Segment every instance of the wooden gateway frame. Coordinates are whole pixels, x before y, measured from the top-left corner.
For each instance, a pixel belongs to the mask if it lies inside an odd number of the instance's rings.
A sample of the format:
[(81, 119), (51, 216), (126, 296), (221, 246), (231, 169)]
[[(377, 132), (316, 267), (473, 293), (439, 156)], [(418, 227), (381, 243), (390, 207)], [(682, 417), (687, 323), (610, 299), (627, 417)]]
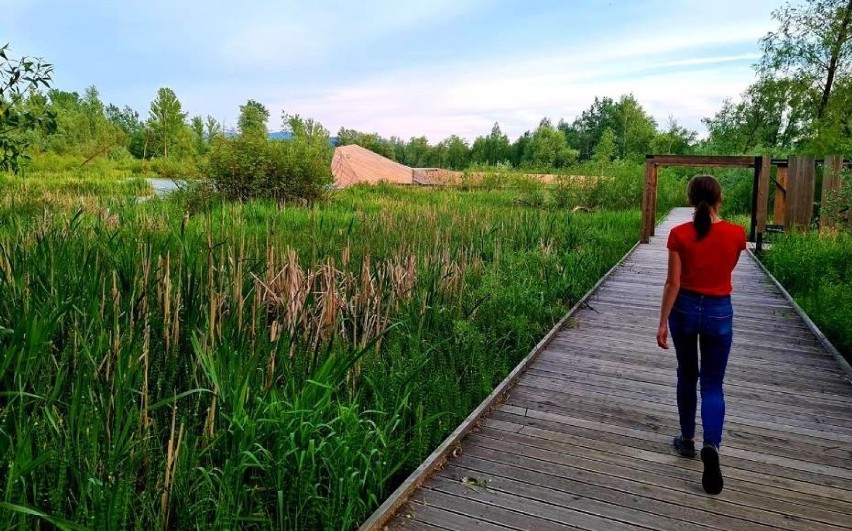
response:
[[(823, 159), (817, 159), (813, 156), (790, 156), (785, 159), (773, 159), (770, 155), (756, 156), (697, 156), (647, 155), (645, 164), (642, 212), (641, 243), (648, 243), (654, 234), (656, 218), (658, 170), (660, 166), (679, 167), (709, 167), (754, 168), (754, 173), (749, 241), (755, 243), (760, 251), (765, 233), (807, 229), (811, 226), (815, 196), (816, 166), (823, 165), (822, 198), (840, 187), (839, 173), (843, 167), (849, 167), (851, 163), (838, 156), (828, 156)], [(767, 225), (769, 188), (770, 178), (774, 181), (776, 191), (773, 214), (774, 225)], [(822, 227), (830, 224), (831, 216), (825, 215), (821, 221)], [(776, 167), (776, 177), (772, 178), (772, 167)], [(852, 223), (852, 217), (847, 213), (848, 218)]]

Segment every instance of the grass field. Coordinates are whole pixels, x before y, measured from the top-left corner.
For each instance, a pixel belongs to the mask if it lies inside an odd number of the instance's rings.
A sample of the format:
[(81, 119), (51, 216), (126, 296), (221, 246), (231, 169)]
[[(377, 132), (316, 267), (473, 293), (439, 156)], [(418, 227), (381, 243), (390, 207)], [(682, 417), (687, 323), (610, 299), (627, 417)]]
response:
[[(138, 203), (132, 197), (149, 193), (143, 180), (126, 173), (47, 172), (0, 179), (0, 394), (0, 514), (13, 526), (32, 526), (35, 517), (64, 527), (109, 528), (173, 527), (350, 528), (360, 522), (472, 410), (564, 313), (638, 239), (639, 209), (572, 213), (548, 198), (546, 208), (531, 208), (518, 194), (555, 193), (550, 190), (430, 190), (381, 186), (349, 189), (312, 208), (257, 201), (237, 205), (193, 191)], [(614, 182), (589, 193), (638, 202), (639, 187), (626, 188)]]

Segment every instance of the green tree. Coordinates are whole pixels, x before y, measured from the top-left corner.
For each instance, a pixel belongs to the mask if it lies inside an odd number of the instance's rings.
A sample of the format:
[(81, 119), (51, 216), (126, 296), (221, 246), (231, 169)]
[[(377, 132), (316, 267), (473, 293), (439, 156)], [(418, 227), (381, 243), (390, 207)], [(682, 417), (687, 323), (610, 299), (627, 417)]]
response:
[(469, 165), (470, 159), (470, 148), (465, 140), (456, 135), (452, 135), (439, 144), (441, 156), (439, 167), (455, 170), (463, 170)]
[(34, 106), (25, 105), (24, 96), (42, 88), (48, 88), (52, 80), (53, 66), (40, 59), (25, 56), (17, 60), (8, 58), (9, 44), (0, 47), (0, 170), (10, 171), (17, 173), (21, 169), (20, 162), (27, 159), (26, 150), (32, 140), (31, 133), (41, 130), (50, 133), (56, 129), (55, 115), (44, 106), (39, 110)]
[(523, 165), (541, 169), (562, 168), (576, 161), (579, 153), (569, 147), (565, 135), (554, 127), (549, 119), (543, 118), (532, 137), (529, 147), (524, 156)]
[(196, 153), (203, 155), (207, 149), (207, 143), (205, 133), (205, 125), (203, 120), (200, 115), (192, 116), (190, 123), (190, 128), (193, 133), (193, 138), (195, 142), (195, 147)]
[(652, 141), (650, 151), (655, 154), (664, 154), (683, 155), (688, 153), (691, 149), (697, 138), (697, 133), (680, 126), (674, 118), (670, 116), (668, 122), (668, 126), (666, 130), (657, 134)]
[(579, 151), (579, 157), (584, 160), (591, 158), (595, 147), (599, 142), (604, 131), (608, 128), (614, 131), (617, 129), (617, 105), (610, 97), (596, 98), (590, 107), (582, 112), (580, 116), (576, 118), (570, 127), (565, 123), (560, 124), (560, 129), (566, 137), (570, 146)]
[(250, 98), (245, 105), (240, 106), (240, 114), (238, 120), (238, 130), (242, 136), (254, 138), (266, 138), (268, 135), (267, 123), (269, 119), (269, 112), (264, 105)]
[(820, 120), (828, 107), (836, 80), (852, 74), (852, 0), (807, 0), (803, 2), (789, 3), (772, 12), (773, 19), (780, 23), (777, 31), (768, 33), (762, 40), (763, 57), (758, 66), (761, 77), (780, 77), (803, 80), (820, 93), (816, 101), (815, 118)]
[(624, 159), (631, 157), (642, 157), (650, 152), (650, 144), (656, 133), (656, 123), (652, 117), (647, 114), (632, 94), (622, 96), (616, 105), (615, 114), (615, 127), (613, 128), (616, 138), (617, 153), (619, 158)]
[(214, 139), (223, 135), (223, 129), (221, 125), (215, 118), (208, 114), (205, 121), (205, 135), (208, 143), (212, 142)]
[(595, 147), (592, 159), (600, 164), (606, 164), (612, 161), (615, 153), (615, 136), (613, 132), (610, 128), (606, 128), (601, 136), (601, 138)]
[(800, 80), (763, 77), (753, 84), (742, 94), (739, 103), (728, 99), (714, 117), (702, 119), (709, 132), (708, 147), (713, 152), (725, 154), (736, 153), (750, 153), (767, 149), (791, 150), (807, 141), (813, 122), (813, 114), (808, 103), (814, 96), (813, 90)]
[(470, 156), (473, 163), (493, 165), (511, 160), (512, 156), (512, 147), (507, 135), (500, 128), (499, 123), (495, 122), (489, 135), (477, 137), (472, 146)]
[(157, 96), (150, 107), (148, 124), (152, 132), (156, 145), (160, 149), (159, 153), (164, 157), (168, 158), (170, 145), (179, 143), (180, 138), (186, 129), (185, 121), (187, 114), (182, 110), (182, 106), (175, 93), (170, 88), (165, 87), (158, 89)]

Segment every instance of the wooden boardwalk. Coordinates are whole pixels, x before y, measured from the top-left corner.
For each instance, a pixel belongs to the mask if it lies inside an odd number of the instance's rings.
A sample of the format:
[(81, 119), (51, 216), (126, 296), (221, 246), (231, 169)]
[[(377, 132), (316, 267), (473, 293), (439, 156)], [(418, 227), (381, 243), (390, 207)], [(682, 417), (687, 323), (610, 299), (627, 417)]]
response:
[[(650, 244), (637, 247), (534, 358), (501, 401), (462, 439), (460, 448), (401, 505), (387, 525), (391, 529), (518, 529), (541, 530), (570, 528), (611, 530), (643, 528), (664, 530), (711, 529), (766, 530), (770, 529), (833, 530), (852, 527), (852, 385), (845, 371), (751, 256), (744, 253), (734, 275), (735, 337), (725, 385), (727, 412), (722, 454), (725, 489), (718, 497), (706, 496), (700, 485), (702, 462), (674, 456), (670, 438), (679, 432), (675, 399), (675, 352), (659, 350), (654, 340), (666, 264), (666, 240), (670, 228), (689, 219), (690, 209), (677, 209), (659, 226)], [(378, 513), (364, 526), (383, 526), (386, 519)]]

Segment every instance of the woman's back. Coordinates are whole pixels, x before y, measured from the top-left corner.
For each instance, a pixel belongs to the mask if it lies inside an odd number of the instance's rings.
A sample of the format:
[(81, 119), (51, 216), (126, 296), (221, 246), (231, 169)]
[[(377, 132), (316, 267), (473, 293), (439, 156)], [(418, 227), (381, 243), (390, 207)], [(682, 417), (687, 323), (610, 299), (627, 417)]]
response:
[(736, 265), (741, 251), (746, 248), (745, 230), (741, 227), (723, 220), (712, 224), (707, 236), (699, 240), (696, 230), (692, 222), (682, 224), (672, 229), (668, 242), (668, 249), (678, 252), (681, 262), (680, 288), (705, 295), (718, 296), (728, 295), (732, 292), (731, 273)]

